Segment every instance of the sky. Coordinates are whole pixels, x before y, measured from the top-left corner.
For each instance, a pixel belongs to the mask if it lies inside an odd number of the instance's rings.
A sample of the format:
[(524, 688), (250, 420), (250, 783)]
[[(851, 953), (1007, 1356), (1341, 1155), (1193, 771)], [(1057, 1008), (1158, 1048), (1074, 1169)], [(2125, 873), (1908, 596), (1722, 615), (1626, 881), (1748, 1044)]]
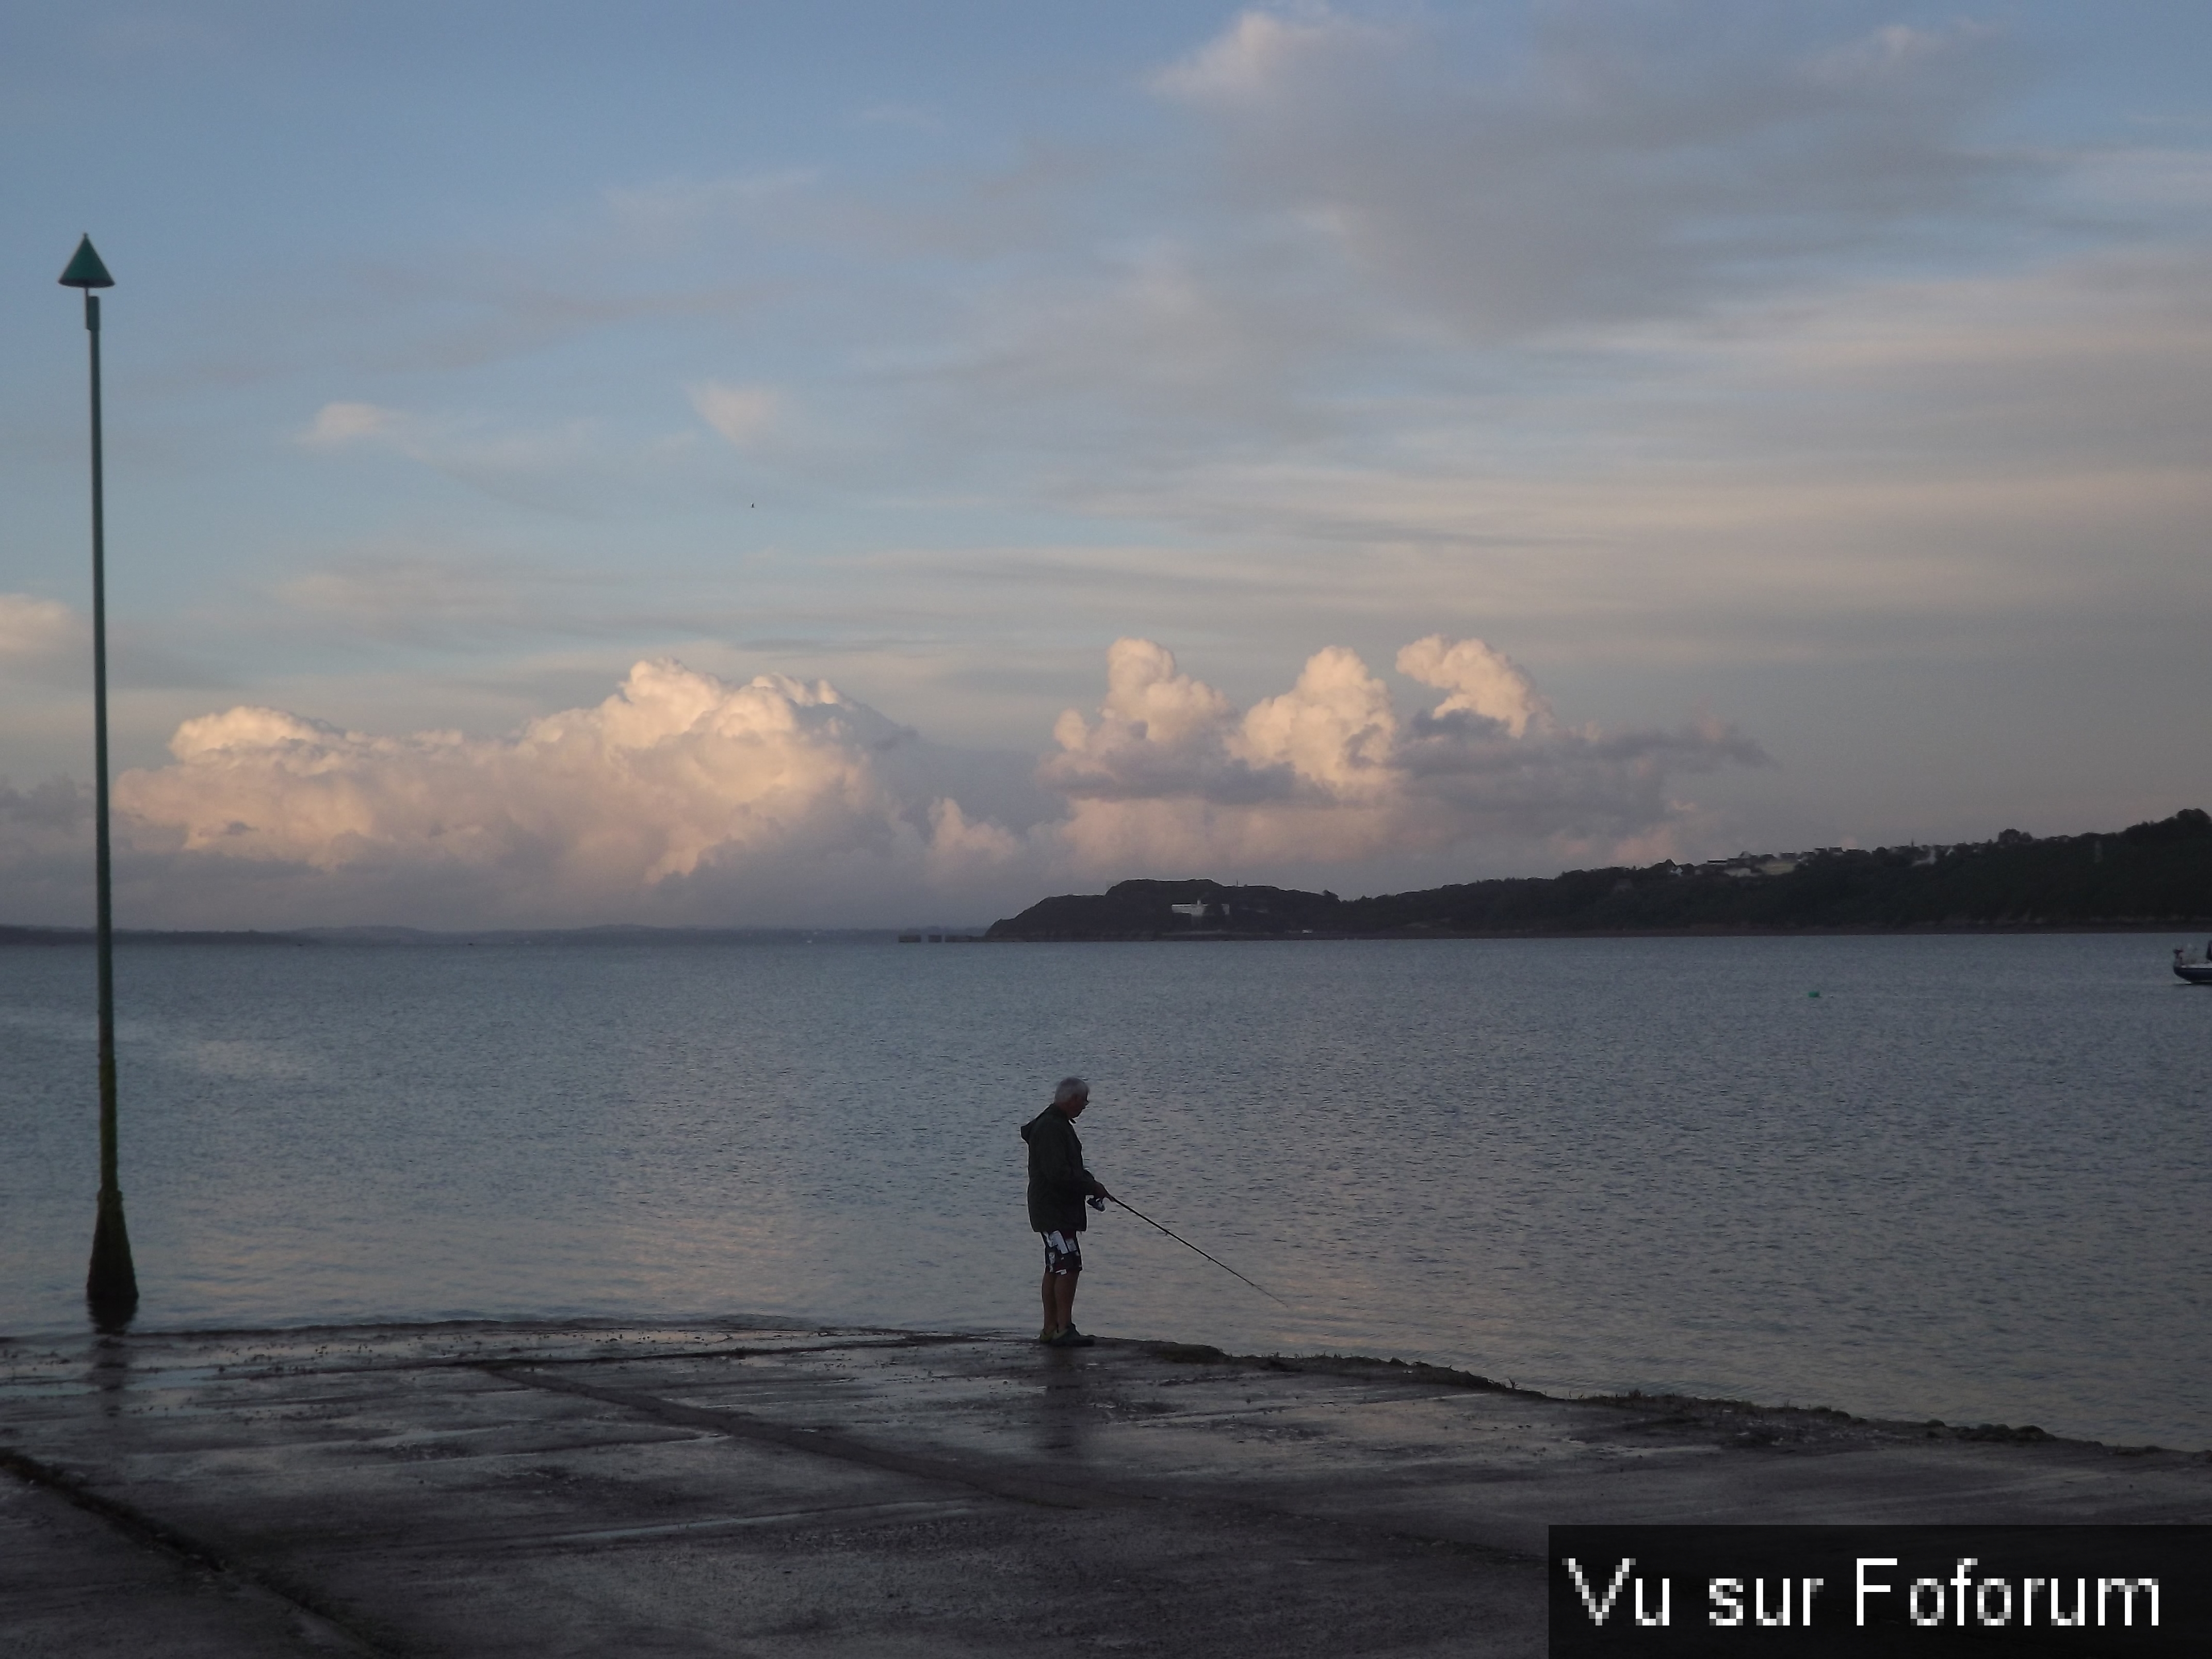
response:
[(2212, 725), (2202, 713), (2212, 421), (2212, 9), (2195, 3), (1660, 0), (1075, 7), (1005, 3), (12, 3), (0, 40), (0, 922), (88, 922), (92, 769), (84, 340), (77, 295), (53, 280), (87, 231), (118, 281), (103, 299), (118, 922), (127, 927), (973, 924), (1131, 876), (1200, 876), (1360, 893), (1622, 862), (2106, 829), (2212, 801)]

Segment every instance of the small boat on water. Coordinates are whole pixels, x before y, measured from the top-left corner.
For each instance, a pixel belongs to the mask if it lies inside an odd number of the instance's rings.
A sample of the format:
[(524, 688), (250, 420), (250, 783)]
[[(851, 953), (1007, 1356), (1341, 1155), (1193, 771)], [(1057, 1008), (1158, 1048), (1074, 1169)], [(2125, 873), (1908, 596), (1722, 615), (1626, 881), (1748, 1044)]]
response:
[(2212, 940), (2208, 940), (2205, 953), (2195, 954), (2186, 947), (2176, 946), (2173, 952), (2172, 969), (2177, 976), (2191, 984), (2212, 984)]

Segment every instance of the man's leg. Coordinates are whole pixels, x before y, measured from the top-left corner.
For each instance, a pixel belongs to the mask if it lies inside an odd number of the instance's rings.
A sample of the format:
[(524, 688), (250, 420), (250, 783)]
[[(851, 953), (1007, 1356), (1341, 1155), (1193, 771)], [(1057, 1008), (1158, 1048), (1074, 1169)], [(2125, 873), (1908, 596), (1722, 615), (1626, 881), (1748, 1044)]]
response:
[(1067, 1324), (1064, 1290), (1070, 1268), (1079, 1267), (1079, 1252), (1074, 1243), (1074, 1236), (1048, 1231), (1041, 1236), (1046, 1258), (1041, 1289), (1043, 1321), (1040, 1340), (1050, 1340)]
[(1081, 1267), (1079, 1233), (1048, 1232), (1043, 1235), (1047, 1266), (1042, 1288), (1046, 1324), (1040, 1338), (1050, 1342), (1072, 1328), (1072, 1305)]

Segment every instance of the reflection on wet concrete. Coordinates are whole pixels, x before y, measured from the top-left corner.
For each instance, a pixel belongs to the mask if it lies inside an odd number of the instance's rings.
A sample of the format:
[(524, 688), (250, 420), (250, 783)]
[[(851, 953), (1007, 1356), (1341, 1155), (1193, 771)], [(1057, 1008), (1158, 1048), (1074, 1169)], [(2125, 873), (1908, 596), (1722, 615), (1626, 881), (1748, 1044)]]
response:
[(128, 1344), (119, 1333), (110, 1334), (102, 1327), (103, 1333), (94, 1340), (85, 1376), (92, 1389), (103, 1397), (102, 1410), (110, 1418), (119, 1416), (123, 1409), (123, 1395), (129, 1383), (130, 1358)]
[[(27, 1651), (160, 1650), (182, 1592), (143, 1562), (161, 1551), (217, 1577), (188, 1598), (193, 1620), (228, 1623), (195, 1653), (298, 1653), (307, 1628), (329, 1648), (386, 1653), (1033, 1653), (1042, 1640), (1230, 1659), (1249, 1656), (1539, 1654), (1544, 1648), (1544, 1528), (1569, 1522), (2169, 1522), (2212, 1517), (2212, 1465), (2200, 1456), (1684, 1400), (1555, 1401), (1437, 1369), (1341, 1359), (1233, 1360), (1212, 1349), (1112, 1341), (1077, 1352), (986, 1337), (757, 1328), (456, 1324), (197, 1336), (149, 1333), (0, 1350), (0, 1602)], [(130, 1435), (106, 1422), (128, 1397)]]
[(1087, 1375), (1094, 1367), (1082, 1350), (1046, 1349), (1040, 1351), (1042, 1364), (1030, 1399), (1032, 1444), (1040, 1455), (1070, 1464), (1072, 1479), (1079, 1467), (1088, 1460), (1091, 1431), (1100, 1407), (1085, 1384)]

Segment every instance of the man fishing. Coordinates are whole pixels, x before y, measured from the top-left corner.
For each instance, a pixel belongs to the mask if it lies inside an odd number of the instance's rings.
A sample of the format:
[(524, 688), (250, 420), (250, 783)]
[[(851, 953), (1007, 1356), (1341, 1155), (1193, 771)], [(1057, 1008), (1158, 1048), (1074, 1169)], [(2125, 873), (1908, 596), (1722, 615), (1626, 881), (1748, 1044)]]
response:
[(1099, 1207), (1113, 1195), (1084, 1165), (1082, 1147), (1073, 1123), (1089, 1104), (1089, 1085), (1079, 1077), (1069, 1076), (1056, 1084), (1052, 1103), (1019, 1130), (1028, 1146), (1027, 1203), (1030, 1226), (1044, 1238), (1045, 1266), (1042, 1288), (1044, 1322), (1038, 1340), (1054, 1346), (1091, 1346), (1095, 1339), (1079, 1332), (1073, 1322), (1072, 1308), (1082, 1266), (1079, 1235), (1086, 1229), (1085, 1199)]

